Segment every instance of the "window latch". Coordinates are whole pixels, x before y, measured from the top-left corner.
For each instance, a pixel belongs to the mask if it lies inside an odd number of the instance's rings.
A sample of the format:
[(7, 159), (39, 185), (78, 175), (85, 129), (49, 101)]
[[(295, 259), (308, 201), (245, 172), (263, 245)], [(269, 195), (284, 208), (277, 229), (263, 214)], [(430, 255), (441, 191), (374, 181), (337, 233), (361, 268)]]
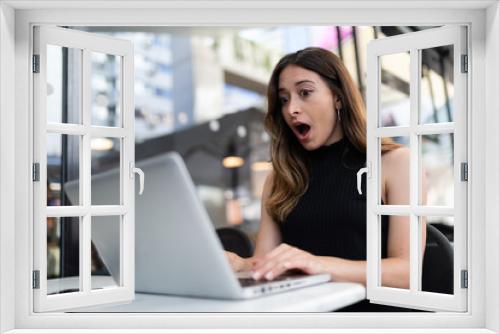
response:
[(361, 195), (362, 193), (362, 176), (365, 172), (367, 174), (367, 178), (371, 177), (371, 163), (367, 162), (366, 165), (366, 167), (360, 169), (357, 173), (357, 189), (359, 194)]
[(141, 195), (143, 194), (144, 186), (144, 180), (145, 176), (143, 171), (139, 168), (135, 167), (134, 161), (129, 163), (130, 178), (133, 179), (134, 179), (136, 173), (137, 174), (139, 175), (139, 187), (140, 187), (139, 191), (139, 195)]

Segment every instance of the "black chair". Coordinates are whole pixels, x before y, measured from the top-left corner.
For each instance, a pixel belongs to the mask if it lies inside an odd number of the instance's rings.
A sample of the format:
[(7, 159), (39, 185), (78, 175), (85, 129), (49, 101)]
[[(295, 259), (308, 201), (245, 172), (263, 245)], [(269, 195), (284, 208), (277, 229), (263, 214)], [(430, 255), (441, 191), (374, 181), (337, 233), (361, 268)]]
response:
[(422, 291), (450, 294), (453, 294), (453, 248), (448, 239), (436, 228), (430, 224), (427, 224), (427, 233), (426, 248), (423, 259), (422, 278)]
[[(453, 247), (445, 236), (436, 228), (430, 224), (427, 224), (426, 231), (427, 229), (426, 248), (423, 259), (422, 278), (422, 291), (453, 294)], [(336, 311), (339, 312), (422, 312), (420, 310), (382, 305), (369, 303), (368, 299), (357, 303)]]
[(235, 253), (241, 257), (246, 258), (251, 257), (254, 249), (253, 244), (249, 237), (243, 232), (237, 229), (230, 227), (223, 227), (216, 230), (218, 236), (225, 250)]

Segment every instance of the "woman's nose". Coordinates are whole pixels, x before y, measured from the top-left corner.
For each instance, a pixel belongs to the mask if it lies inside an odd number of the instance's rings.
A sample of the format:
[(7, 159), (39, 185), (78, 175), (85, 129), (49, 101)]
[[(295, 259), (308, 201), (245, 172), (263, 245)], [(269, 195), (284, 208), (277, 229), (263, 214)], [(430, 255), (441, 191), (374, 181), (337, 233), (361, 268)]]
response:
[(290, 100), (288, 104), (288, 114), (293, 117), (294, 116), (296, 116), (300, 114), (300, 107), (298, 103), (293, 100)]

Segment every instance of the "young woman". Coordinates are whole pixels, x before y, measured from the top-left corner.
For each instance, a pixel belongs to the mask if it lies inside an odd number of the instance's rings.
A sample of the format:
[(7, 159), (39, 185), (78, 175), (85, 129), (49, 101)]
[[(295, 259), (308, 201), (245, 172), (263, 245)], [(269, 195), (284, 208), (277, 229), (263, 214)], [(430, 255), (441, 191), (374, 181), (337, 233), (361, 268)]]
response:
[[(366, 184), (362, 196), (357, 193), (357, 171), (366, 164), (366, 120), (364, 104), (361, 95), (341, 60), (331, 52), (320, 48), (307, 48), (283, 57), (274, 68), (268, 87), (268, 111), (265, 121), (266, 128), (271, 136), (271, 156), (273, 171), (267, 178), (263, 189), (261, 222), (256, 242), (256, 248), (253, 258), (243, 259), (232, 253), (227, 254), (234, 271), (252, 271), (254, 279), (271, 280), (290, 269), (297, 269), (309, 274), (329, 273), (333, 281), (342, 281), (366, 283)], [(410, 238), (408, 217), (398, 216), (383, 216), (382, 221), (382, 286), (409, 288), (409, 248)], [(382, 153), (381, 166), (381, 201), (386, 204), (409, 204), (409, 150), (385, 137), (381, 144)], [(425, 226), (423, 226), (423, 242), (425, 246)]]

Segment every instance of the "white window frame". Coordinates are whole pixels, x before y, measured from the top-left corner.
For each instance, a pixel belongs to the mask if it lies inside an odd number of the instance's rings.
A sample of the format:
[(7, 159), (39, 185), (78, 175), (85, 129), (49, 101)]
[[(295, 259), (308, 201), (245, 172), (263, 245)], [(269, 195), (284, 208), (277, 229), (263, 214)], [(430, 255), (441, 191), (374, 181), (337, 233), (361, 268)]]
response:
[[(140, 328), (199, 328), (188, 332), (220, 333), (227, 327), (244, 329), (245, 333), (322, 332), (343, 332), (350, 328), (358, 328), (362, 332), (387, 332), (376, 327), (394, 328), (393, 332), (429, 333), (460, 332), (500, 333), (499, 251), (500, 191), (499, 131), (500, 87), (500, 7), (497, 1), (453, 1), (437, 0), (428, 2), (412, 1), (334, 1), (286, 2), (277, 0), (261, 2), (245, 1), (216, 1), (208, 2), (192, 0), (166, 2), (152, 1), (23, 1), (9, 0), (0, 2), (0, 185), (0, 332), (27, 333), (45, 332), (49, 329), (67, 328), (63, 332), (77, 332), (69, 328), (93, 328), (92, 333), (110, 333), (109, 328), (121, 329), (130, 328), (129, 333), (146, 332)], [(32, 190), (30, 177), (32, 128), (31, 113), (30, 37), (32, 24), (91, 25), (184, 25), (243, 26), (292, 24), (385, 25), (421, 25), (468, 24), (471, 29), (471, 91), (468, 120), (470, 162), (468, 253), (470, 261), (468, 312), (464, 314), (447, 313), (425, 314), (383, 314), (251, 314), (67, 314), (63, 313), (37, 314), (32, 313), (30, 281), (32, 233), (31, 229), (32, 211), (27, 200)], [(178, 332), (181, 330), (164, 330), (164, 332)]]
[[(34, 162), (39, 164), (39, 180), (33, 184), (34, 204), (33, 230), (34, 236), (33, 269), (39, 271), (39, 288), (34, 290), (34, 309), (39, 312), (58, 310), (120, 302), (129, 302), (134, 299), (134, 220), (134, 173), (135, 145), (133, 93), (133, 46), (130, 41), (57, 27), (36, 26), (34, 36), (34, 53), (40, 57), (39, 73), (33, 75), (34, 99), (33, 110), (34, 142), (33, 146)], [(47, 65), (50, 61), (47, 52), (47, 45), (53, 45), (81, 50), (82, 63), (81, 78), (82, 91), (81, 120), (79, 124), (68, 124), (47, 122)], [(79, 217), (79, 261), (78, 292), (48, 295), (47, 264), (47, 217)], [(47, 206), (47, 162), (46, 139), (48, 134), (79, 135), (79, 193), (80, 202), (72, 206)], [(120, 57), (120, 124), (114, 127), (97, 126), (92, 125), (91, 114), (91, 59), (92, 51)], [(91, 273), (91, 239), (92, 217), (114, 216), (119, 218), (119, 229), (114, 237), (119, 238), (119, 279), (118, 286), (92, 290)], [(98, 137), (118, 138), (120, 142), (119, 172), (120, 178), (119, 185), (120, 199), (117, 205), (91, 205), (91, 188), (91, 139)]]
[[(467, 310), (467, 302), (468, 290), (461, 287), (461, 270), (467, 270), (466, 230), (467, 226), (467, 182), (461, 180), (460, 165), (467, 162), (467, 135), (466, 131), (467, 97), (469, 73), (462, 73), (461, 56), (467, 54), (467, 30), (465, 26), (445, 26), (371, 41), (367, 48), (367, 165), (369, 169), (367, 185), (367, 271), (367, 299), (378, 303), (397, 306), (410, 305), (418, 309), (441, 311), (445, 310), (462, 312)], [(454, 97), (452, 102), (453, 122), (424, 124), (420, 123), (421, 77), (422, 72), (420, 50), (452, 44)], [(422, 266), (423, 260), (421, 248), (422, 243), (420, 217), (430, 216), (454, 216), (453, 277), (453, 294), (434, 293), (422, 291)], [(444, 134), (454, 134), (453, 157), (453, 177), (454, 200), (452, 206), (432, 206), (420, 204), (421, 195), (422, 161), (420, 136), (424, 134)], [(388, 55), (404, 53), (409, 52), (410, 82), (410, 121), (408, 125), (385, 127), (381, 126), (381, 58)], [(382, 270), (380, 249), (381, 233), (380, 223), (382, 215), (400, 215), (408, 217), (410, 240), (410, 252), (409, 289), (400, 289), (381, 285)], [(409, 202), (405, 205), (386, 205), (381, 203), (381, 137), (405, 136), (409, 138), (410, 163), (409, 170)]]

